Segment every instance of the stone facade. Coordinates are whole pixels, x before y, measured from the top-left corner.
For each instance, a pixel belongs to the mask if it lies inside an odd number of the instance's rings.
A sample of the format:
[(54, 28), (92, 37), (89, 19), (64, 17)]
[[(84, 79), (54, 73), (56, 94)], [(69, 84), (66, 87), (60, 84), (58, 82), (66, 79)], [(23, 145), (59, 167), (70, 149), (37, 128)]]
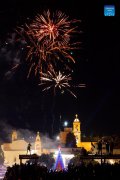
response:
[[(12, 166), (15, 163), (19, 164), (20, 163), (19, 158), (19, 156), (20, 154), (25, 155), (27, 154), (27, 150), (28, 142), (26, 142), (26, 141), (22, 139), (22, 140), (17, 139), (17, 132), (15, 131), (13, 131), (12, 136), (12, 142), (10, 143), (5, 143), (1, 145), (1, 147), (4, 153), (4, 165), (8, 166)], [(35, 154), (41, 155), (41, 142), (39, 133), (38, 132), (36, 138), (35, 143), (31, 143), (31, 152), (32, 154), (37, 153)], [(27, 160), (23, 160), (23, 163), (27, 162), (25, 161)]]

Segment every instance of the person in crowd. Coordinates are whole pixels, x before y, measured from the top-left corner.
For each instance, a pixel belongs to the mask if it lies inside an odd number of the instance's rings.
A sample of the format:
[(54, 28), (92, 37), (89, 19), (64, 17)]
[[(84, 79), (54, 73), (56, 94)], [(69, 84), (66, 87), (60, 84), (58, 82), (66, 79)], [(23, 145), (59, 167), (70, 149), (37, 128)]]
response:
[(29, 153), (31, 156), (31, 145), (32, 144), (28, 143), (27, 150), (27, 155)]
[(110, 145), (108, 141), (106, 141), (106, 154), (109, 155), (110, 153)]
[(102, 140), (99, 140), (98, 143), (98, 154), (101, 155), (102, 155)]
[(114, 145), (114, 143), (112, 139), (110, 142), (110, 155), (113, 155)]

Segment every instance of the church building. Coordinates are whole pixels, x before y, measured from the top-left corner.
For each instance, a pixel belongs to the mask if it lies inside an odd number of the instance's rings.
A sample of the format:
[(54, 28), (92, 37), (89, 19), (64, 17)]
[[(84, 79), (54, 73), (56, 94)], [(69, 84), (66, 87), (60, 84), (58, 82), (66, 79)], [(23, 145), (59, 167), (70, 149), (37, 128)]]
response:
[[(15, 163), (19, 164), (20, 160), (19, 159), (19, 155), (21, 154), (25, 155), (27, 154), (27, 150), (28, 142), (27, 142), (23, 139), (18, 139), (17, 131), (15, 129), (12, 133), (12, 138), (10, 143), (5, 143), (1, 145), (1, 147), (4, 153), (4, 165), (7, 166), (11, 166)], [(37, 155), (41, 155), (41, 142), (39, 132), (37, 132), (36, 138), (34, 143), (30, 143), (32, 148), (30, 149), (32, 150), (31, 154), (35, 154), (36, 153)], [(27, 162), (26, 161), (24, 158), (23, 163)]]
[[(76, 145), (78, 148), (83, 147), (88, 151), (91, 151), (91, 142), (82, 142), (81, 139), (81, 123), (79, 119), (78, 120), (78, 116), (76, 113), (75, 118), (73, 122), (73, 127), (66, 127), (65, 126), (64, 131), (61, 131), (59, 137), (60, 135), (60, 141), (63, 145), (64, 144), (66, 143), (66, 139), (67, 135), (69, 132), (73, 133), (76, 139)], [(94, 142), (93, 143), (94, 145)]]
[[(4, 165), (9, 166), (11, 166), (16, 163), (18, 164), (20, 163), (19, 156), (20, 155), (26, 155), (27, 153), (27, 149), (28, 143), (30, 143), (31, 145), (31, 154), (36, 154), (40, 156), (40, 155), (44, 153), (45, 154), (55, 153), (57, 150), (57, 146), (56, 148), (52, 147), (46, 148), (42, 147), (41, 138), (40, 139), (40, 134), (38, 131), (35, 140), (33, 143), (29, 142), (26, 142), (24, 139), (19, 139), (16, 131), (15, 129), (12, 133), (11, 142), (2, 144), (1, 147), (4, 153)], [(81, 139), (81, 123), (79, 119), (78, 120), (78, 115), (76, 115), (74, 120), (73, 123), (73, 127), (68, 127), (64, 128), (64, 131), (61, 131), (59, 135), (60, 139), (59, 143), (65, 145), (66, 141), (67, 134), (70, 132), (73, 133), (76, 139), (76, 144), (77, 148), (81, 148), (84, 147), (87, 151), (91, 151), (91, 142), (82, 142)], [(73, 155), (72, 149), (74, 148), (62, 148), (62, 156), (64, 157), (64, 161), (74, 156)], [(22, 162), (25, 163), (26, 161), (24, 158)], [(30, 153), (29, 151), (28, 153)]]

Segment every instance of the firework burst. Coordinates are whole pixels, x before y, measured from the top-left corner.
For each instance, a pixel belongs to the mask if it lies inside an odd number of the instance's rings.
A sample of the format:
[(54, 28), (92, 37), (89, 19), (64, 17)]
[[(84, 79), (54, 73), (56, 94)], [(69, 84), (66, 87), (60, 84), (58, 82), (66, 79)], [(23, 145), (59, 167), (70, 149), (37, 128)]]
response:
[(75, 20), (69, 21), (68, 19), (69, 17), (65, 15), (65, 14), (60, 11), (58, 11), (54, 14), (51, 14), (49, 10), (48, 11), (43, 13), (43, 15), (37, 15), (35, 19), (32, 24), (30, 24), (29, 28), (29, 32), (28, 33), (33, 35), (35, 39), (36, 37), (38, 41), (38, 42), (42, 42), (41, 41), (46, 44), (49, 44), (49, 42), (53, 43), (53, 47), (55, 45), (59, 47), (66, 47), (70, 41), (70, 37), (72, 33), (76, 32), (76, 27), (71, 28), (71, 25), (79, 20)]
[(47, 73), (42, 73), (40, 77), (40, 79), (41, 83), (38, 85), (42, 86), (42, 91), (47, 91), (51, 89), (53, 89), (54, 95), (58, 89), (62, 92), (61, 93), (65, 91), (67, 91), (76, 98), (77, 98), (77, 97), (73, 91), (71, 90), (72, 88), (81, 87), (85, 87), (85, 84), (80, 84), (76, 86), (72, 85), (72, 79), (71, 74), (65, 75), (65, 74), (60, 72), (60, 70), (58, 73), (56, 72), (52, 69), (52, 71), (48, 71)]
[(48, 71), (52, 67), (56, 68), (57, 64), (58, 66), (58, 61), (62, 64), (67, 67), (69, 66), (69, 60), (75, 63), (75, 61), (70, 52), (73, 49), (77, 49), (78, 47), (79, 42), (73, 43), (72, 44), (71, 38), (73, 34), (77, 32), (77, 28), (74, 24), (78, 22), (78, 20), (72, 20), (70, 21), (68, 16), (67, 16), (63, 13), (60, 11), (55, 12), (57, 13), (52, 13), (51, 14), (49, 10), (43, 13), (43, 15), (38, 14), (33, 21), (29, 24), (25, 24), (25, 26), (17, 29), (17, 31), (27, 43), (28, 52), (27, 55), (27, 60), (29, 60), (30, 67), (29, 70), (28, 77), (34, 68), (35, 74)]

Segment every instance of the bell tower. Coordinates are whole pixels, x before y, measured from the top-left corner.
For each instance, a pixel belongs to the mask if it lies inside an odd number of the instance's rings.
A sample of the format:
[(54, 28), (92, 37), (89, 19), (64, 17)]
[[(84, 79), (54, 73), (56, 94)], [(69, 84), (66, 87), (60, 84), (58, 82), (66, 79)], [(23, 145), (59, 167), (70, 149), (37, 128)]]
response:
[(39, 155), (41, 155), (41, 141), (39, 132), (37, 132), (37, 134), (35, 142), (35, 152)]
[(17, 131), (15, 130), (13, 130), (12, 135), (12, 141), (18, 140), (17, 139)]
[(78, 118), (78, 116), (76, 113), (75, 118), (73, 122), (73, 134), (75, 135), (76, 139), (76, 145), (78, 146), (81, 141), (81, 135), (80, 122)]

